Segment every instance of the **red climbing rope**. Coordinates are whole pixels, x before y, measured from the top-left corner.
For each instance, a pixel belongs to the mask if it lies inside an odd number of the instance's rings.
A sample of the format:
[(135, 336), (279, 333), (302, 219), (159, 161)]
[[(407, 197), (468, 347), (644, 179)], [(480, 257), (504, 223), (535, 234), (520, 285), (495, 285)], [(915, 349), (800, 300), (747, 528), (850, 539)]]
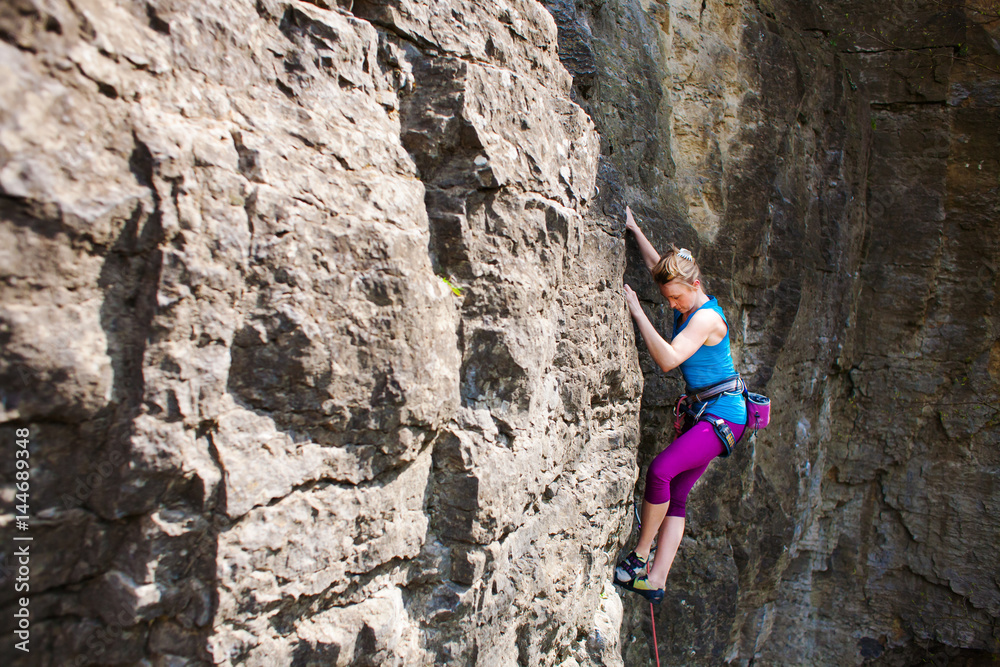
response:
[(656, 638), (654, 609), (651, 601), (650, 606), (653, 641), (657, 667), (660, 667), (660, 662), (658, 652), (658, 646)]

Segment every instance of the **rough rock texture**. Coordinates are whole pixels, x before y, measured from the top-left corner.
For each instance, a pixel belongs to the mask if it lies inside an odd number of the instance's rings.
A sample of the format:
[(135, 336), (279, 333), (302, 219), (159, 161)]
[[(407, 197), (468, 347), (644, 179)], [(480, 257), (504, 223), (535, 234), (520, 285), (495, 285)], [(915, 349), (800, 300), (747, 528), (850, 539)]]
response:
[[(603, 589), (630, 515), (641, 376), (619, 286), (625, 262), (624, 243), (588, 215), (600, 145), (591, 120), (570, 98), (571, 79), (559, 61), (554, 19), (537, 3), (383, 3), (42, 1), (23, 0), (0, 8), (2, 110), (0, 148), (4, 439), (12, 443), (15, 427), (32, 430), (32, 654), (26, 658), (5, 642), (2, 659), (33, 664), (491, 664), (620, 663), (621, 604)], [(15, 593), (3, 587), (4, 636), (9, 636)], [(6, 457), (4, 499), (13, 500), (13, 457)], [(6, 559), (14, 526), (8, 513), (3, 534)]]
[[(7, 448), (19, 427), (31, 431), (32, 654), (0, 648), (4, 664), (499, 665), (650, 663), (648, 606), (609, 588), (612, 561), (629, 536), (637, 470), (665, 445), (678, 378), (655, 371), (617, 293), (623, 278), (638, 289), (662, 331), (670, 315), (622, 231), (622, 207), (630, 202), (654, 244), (692, 247), (729, 316), (738, 365), (775, 403), (773, 427), (708, 472), (689, 502), (688, 532), (656, 624), (664, 664), (981, 664), (999, 653), (1000, 312), (997, 307), (1000, 51), (996, 6), (985, 2), (658, 2), (653, 0), (367, 1), (17, 0), (0, 5), (0, 388), (0, 433)], [(0, 630), (11, 637), (14, 456), (4, 456)]]
[[(730, 460), (713, 465), (689, 502), (688, 530), (658, 622), (659, 651), (669, 664), (953, 664), (993, 660), (1000, 651), (1000, 583), (996, 578), (1000, 416), (1000, 312), (997, 305), (1000, 59), (1000, 21), (995, 3), (833, 3), (552, 2), (577, 97), (602, 134), (601, 188), (631, 203), (654, 243), (693, 246), (731, 321), (739, 367), (774, 400), (775, 425)], [(669, 440), (669, 406), (680, 384), (659, 374), (640, 345), (645, 381), (640, 462), (645, 463)], [(626, 599), (625, 663), (642, 664), (650, 659), (648, 605)], [(669, 328), (669, 313), (633, 253), (626, 281), (638, 286), (661, 330)]]

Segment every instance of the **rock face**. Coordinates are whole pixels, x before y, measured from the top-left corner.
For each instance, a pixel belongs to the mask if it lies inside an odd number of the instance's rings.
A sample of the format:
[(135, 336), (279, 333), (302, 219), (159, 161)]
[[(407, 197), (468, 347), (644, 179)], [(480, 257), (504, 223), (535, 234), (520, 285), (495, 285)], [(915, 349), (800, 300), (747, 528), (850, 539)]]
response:
[[(538, 3), (465, 4), (276, 2), (18, 2), (0, 10), (4, 100), (1, 124), (4, 434), (31, 431), (33, 664), (386, 664), (619, 662), (620, 602), (601, 595), (630, 515), (641, 379), (623, 301), (615, 290), (625, 265), (624, 243), (590, 214), (600, 144), (591, 121), (570, 98), (571, 79), (559, 61), (554, 20)], [(3, 608), (13, 612), (14, 591), (4, 587)], [(4, 661), (24, 658), (7, 644)], [(13, 483), (14, 458), (3, 462)], [(15, 525), (6, 519), (5, 546)]]
[[(990, 660), (1000, 653), (1000, 591), (996, 579), (1000, 378), (997, 300), (999, 146), (1000, 36), (996, 8), (972, 3), (785, 3), (591, 2), (551, 3), (575, 78), (574, 91), (602, 134), (601, 188), (631, 201), (655, 245), (676, 242), (694, 248), (729, 316), (739, 361), (753, 387), (765, 389), (774, 401), (775, 425), (731, 460), (715, 464), (691, 497), (688, 530), (658, 624), (659, 649), (669, 664), (906, 664)], [(648, 461), (668, 438), (670, 404), (680, 385), (654, 371), (640, 343), (645, 382), (640, 463)], [(625, 663), (642, 664), (650, 658), (647, 606), (626, 600)], [(662, 330), (669, 326), (669, 312), (635, 260), (624, 279), (639, 286)]]
[[(1000, 57), (997, 9), (987, 3), (713, 3), (616, 0), (467, 2), (240, 0), (222, 2), (17, 0), (0, 7), (0, 341), (1, 428), (7, 452), (19, 429), (30, 430), (30, 531), (19, 532), (10, 512), (3, 519), (3, 635), (13, 636), (13, 534), (31, 535), (31, 655), (3, 645), (4, 664), (488, 665), (646, 664), (652, 660), (647, 606), (610, 589), (611, 565), (630, 535), (638, 469), (666, 444), (679, 379), (657, 371), (633, 332), (619, 289), (623, 279), (638, 289), (661, 331), (670, 316), (621, 227), (624, 203), (630, 203), (654, 244), (692, 247), (729, 317), (738, 367), (775, 402), (773, 427), (710, 469), (691, 497), (687, 532), (656, 626), (666, 664), (976, 664), (1000, 653), (999, 522), (1000, 313), (997, 307)], [(4, 501), (15, 501), (15, 456), (3, 457)]]

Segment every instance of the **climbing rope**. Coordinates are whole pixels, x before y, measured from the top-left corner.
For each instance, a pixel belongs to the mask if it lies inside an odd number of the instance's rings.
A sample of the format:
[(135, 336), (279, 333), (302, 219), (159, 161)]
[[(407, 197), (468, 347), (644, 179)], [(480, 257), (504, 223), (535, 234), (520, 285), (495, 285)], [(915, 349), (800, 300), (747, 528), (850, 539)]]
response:
[(652, 629), (653, 642), (656, 660), (657, 667), (660, 667), (660, 662), (658, 652), (658, 646), (656, 637), (655, 624), (655, 620), (653, 604), (654, 603), (650, 602), (650, 606)]
[[(654, 609), (652, 601), (650, 603), (650, 608), (652, 631), (654, 649), (657, 667), (660, 667), (660, 663), (658, 651), (658, 646), (656, 638)], [(641, 530), (641, 518), (638, 504), (634, 500), (633, 507), (637, 525)]]

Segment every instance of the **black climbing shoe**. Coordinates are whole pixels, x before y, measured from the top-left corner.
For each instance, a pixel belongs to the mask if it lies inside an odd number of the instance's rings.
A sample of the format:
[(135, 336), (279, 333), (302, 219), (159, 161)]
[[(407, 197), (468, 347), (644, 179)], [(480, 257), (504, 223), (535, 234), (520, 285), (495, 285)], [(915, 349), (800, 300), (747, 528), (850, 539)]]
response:
[(638, 576), (640, 571), (645, 570), (648, 560), (642, 560), (633, 550), (628, 556), (617, 564), (615, 571), (615, 583), (625, 583), (634, 581)]
[(655, 589), (650, 585), (646, 577), (642, 576), (630, 582), (615, 582), (616, 585), (639, 594), (651, 602), (657, 604), (661, 603), (664, 597), (664, 588)]

